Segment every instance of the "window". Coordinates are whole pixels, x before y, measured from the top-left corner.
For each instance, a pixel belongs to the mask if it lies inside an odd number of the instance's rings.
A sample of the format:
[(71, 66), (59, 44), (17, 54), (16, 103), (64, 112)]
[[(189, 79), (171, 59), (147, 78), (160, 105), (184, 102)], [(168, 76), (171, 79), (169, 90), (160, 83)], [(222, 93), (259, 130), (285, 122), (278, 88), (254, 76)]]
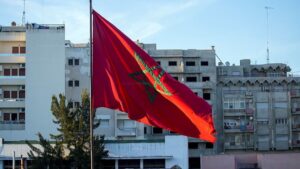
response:
[(18, 54), (19, 52), (19, 47), (12, 47), (12, 53), (14, 54)]
[(80, 102), (74, 102), (74, 106), (75, 108), (79, 108), (80, 106)]
[(129, 120), (125, 119), (127, 120), (118, 120), (117, 125), (118, 128), (121, 129), (132, 129), (136, 127), (136, 125), (135, 121), (131, 120), (127, 119)]
[(119, 169), (139, 169), (140, 167), (140, 162), (139, 158), (138, 160), (133, 160), (129, 159), (131, 160), (119, 160)]
[(177, 66), (177, 61), (169, 61), (168, 64), (170, 66)]
[(71, 66), (73, 65), (73, 59), (68, 59), (68, 65)]
[(193, 76), (189, 76), (191, 77), (186, 77), (186, 82), (196, 82), (197, 81), (197, 77)]
[(226, 109), (245, 109), (245, 99), (239, 98), (224, 98), (223, 104), (223, 108)]
[(12, 74), (10, 75), (14, 76), (18, 76), (18, 69), (12, 69), (11, 72)]
[(4, 91), (3, 94), (4, 92), (4, 96), (2, 97), (6, 98), (10, 98), (10, 91)]
[(104, 169), (115, 169), (115, 160), (103, 160), (101, 161), (103, 168)]
[(26, 47), (20, 47), (20, 53), (25, 54), (26, 52)]
[(15, 98), (13, 99), (18, 98), (18, 91), (11, 91), (11, 98)]
[(198, 96), (198, 92), (194, 92), (194, 94)]
[(163, 132), (163, 130), (162, 129), (157, 127), (153, 127), (153, 134), (162, 134)]
[(280, 119), (275, 119), (275, 122), (276, 124), (285, 125), (287, 124), (287, 119), (285, 118), (278, 118)]
[(17, 121), (18, 119), (18, 114), (16, 113), (11, 113), (11, 120), (13, 121)]
[(212, 99), (211, 98), (211, 94), (209, 93), (203, 93), (203, 99), (208, 100)]
[(178, 77), (176, 76), (171, 76), (176, 80), (178, 80)]
[(203, 82), (211, 80), (210, 79), (210, 77), (209, 76), (206, 76), (202, 77), (202, 80)]
[(240, 76), (242, 74), (238, 71), (233, 71), (232, 74), (232, 76)]
[(144, 159), (143, 161), (144, 165), (144, 169), (160, 169), (165, 168), (165, 159)]
[(80, 62), (79, 59), (74, 59), (75, 65), (79, 65)]
[(25, 68), (20, 68), (19, 71), (19, 76), (25, 76)]
[(68, 108), (74, 108), (73, 103), (74, 102), (70, 101), (68, 103)]
[(75, 87), (79, 87), (79, 80), (75, 80)]
[(214, 144), (209, 142), (206, 142), (206, 148), (208, 149), (212, 149), (214, 146)]
[(3, 118), (4, 121), (10, 121), (10, 113), (4, 113)]
[(147, 127), (144, 127), (144, 134), (147, 134)]
[(9, 69), (4, 69), (4, 76), (10, 76), (12, 74), (10, 72), (12, 71)]
[(104, 128), (108, 128), (109, 126), (109, 119), (100, 119), (100, 127)]
[(158, 63), (156, 64), (161, 65), (161, 62), (159, 61), (156, 62)]
[(71, 80), (68, 81), (68, 86), (71, 87), (73, 87), (73, 81)]
[(198, 143), (194, 142), (189, 142), (188, 144), (188, 148), (191, 149), (198, 149)]
[(186, 62), (186, 66), (195, 66), (195, 64), (196, 66), (195, 61), (186, 61), (185, 64)]
[(19, 120), (21, 121), (25, 121), (25, 113), (19, 113)]
[(208, 61), (201, 61), (201, 66), (208, 66)]
[(200, 169), (201, 167), (200, 163), (201, 165), (200, 157), (192, 157), (190, 158), (189, 159), (189, 169)]

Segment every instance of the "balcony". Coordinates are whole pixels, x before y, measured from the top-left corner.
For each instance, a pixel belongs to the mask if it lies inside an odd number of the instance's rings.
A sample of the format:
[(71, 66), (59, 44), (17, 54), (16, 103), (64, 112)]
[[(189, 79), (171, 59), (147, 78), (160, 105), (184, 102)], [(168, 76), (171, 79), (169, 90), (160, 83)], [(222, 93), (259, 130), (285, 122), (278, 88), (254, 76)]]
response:
[(245, 113), (245, 109), (224, 109), (224, 116), (245, 116), (246, 114)]
[(0, 130), (24, 130), (25, 128), (25, 121), (0, 121)]
[(116, 136), (136, 136), (137, 130), (137, 128), (116, 128)]
[[(25, 32), (25, 30), (26, 32), (25, 27), (21, 27), (17, 26), (19, 27), (11, 27), (7, 28), (3, 27), (2, 28), (1, 34), (0, 32), (0, 41), (25, 41), (26, 39)], [(5, 29), (10, 30), (15, 29), (13, 30), (18, 31), (20, 32), (2, 32), (3, 30), (4, 31)]]
[(296, 139), (292, 141), (293, 148), (294, 147), (296, 147), (300, 148), (300, 139)]
[(225, 149), (232, 150), (242, 149), (246, 149), (248, 147), (244, 146), (247, 144), (244, 142), (225, 142), (224, 145)]
[(295, 115), (300, 115), (300, 107), (293, 107), (292, 110), (292, 114)]
[(4, 53), (0, 53), (0, 63), (25, 63), (26, 59), (25, 58), (26, 54), (20, 54)]
[(293, 98), (300, 97), (300, 90), (298, 90), (294, 89), (296, 90), (291, 90), (290, 92), (290, 96)]
[(292, 126), (292, 130), (295, 131), (300, 131), (300, 123), (296, 124), (293, 124)]
[(25, 85), (25, 76), (0, 76), (0, 85)]
[(254, 109), (250, 108), (246, 108), (246, 110), (245, 111), (247, 115), (253, 115), (254, 111)]
[(25, 99), (0, 99), (0, 107), (5, 108), (18, 108), (25, 107)]
[(254, 128), (252, 124), (250, 124), (248, 125), (232, 126), (224, 126), (225, 132), (226, 133), (230, 133), (245, 132), (253, 132), (254, 130)]

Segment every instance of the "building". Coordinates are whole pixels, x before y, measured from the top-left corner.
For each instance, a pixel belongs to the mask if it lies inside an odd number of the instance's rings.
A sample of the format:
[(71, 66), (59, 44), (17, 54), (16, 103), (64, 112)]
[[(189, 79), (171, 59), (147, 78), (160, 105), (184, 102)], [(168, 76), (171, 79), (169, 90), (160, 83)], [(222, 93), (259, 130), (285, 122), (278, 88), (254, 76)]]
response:
[(53, 94), (65, 93), (65, 78), (64, 74), (65, 70), (64, 25), (49, 25), (27, 24), (26, 27), (22, 26), (18, 26), (13, 22), (11, 26), (1, 26), (0, 29), (0, 114), (0, 136), (6, 140), (11, 141), (26, 140), (32, 140), (36, 139), (36, 134), (40, 132), (47, 136), (51, 133), (56, 132), (56, 128), (52, 121), (53, 117), (50, 111), (51, 98)]
[[(97, 110), (96, 117), (100, 122), (100, 126), (94, 130), (94, 134), (104, 134), (109, 141), (115, 143), (111, 145), (109, 143), (110, 152), (115, 151), (115, 147), (126, 146), (133, 144), (140, 144), (145, 147), (152, 147), (152, 150), (145, 152), (145, 154), (135, 151), (135, 148), (129, 150), (141, 156), (130, 156), (130, 153), (125, 156), (120, 156), (124, 150), (120, 149), (111, 156), (108, 161), (114, 160), (109, 165), (115, 164), (115, 166), (122, 163), (136, 163), (135, 168), (142, 160), (155, 160), (160, 164), (165, 163), (162, 168), (171, 167), (169, 161), (174, 161), (175, 156), (164, 155), (166, 153), (156, 154), (162, 151), (155, 149), (155, 144), (159, 143), (168, 147), (168, 138), (172, 136), (175, 138), (176, 134), (160, 128), (152, 127), (130, 120), (125, 113), (103, 108)], [(160, 64), (162, 68), (168, 72), (176, 79), (187, 85), (198, 95), (206, 99), (209, 103), (213, 105), (213, 110), (215, 113), (216, 85), (216, 72), (215, 53), (214, 48), (206, 50), (161, 50), (156, 48), (156, 44), (146, 44), (138, 43), (142, 48)], [(70, 103), (75, 107), (80, 101), (80, 95), (81, 91), (90, 87), (89, 80), (89, 50), (88, 45), (82, 44), (73, 44), (67, 40), (66, 45), (66, 95)], [(185, 160), (177, 164), (181, 166), (188, 166), (188, 162), (195, 165), (196, 167), (200, 167), (200, 155), (217, 154), (219, 143), (213, 144), (192, 138), (188, 138), (187, 147), (177, 147), (177, 151), (183, 151), (188, 150), (188, 155)], [(222, 130), (222, 124), (218, 127)], [(214, 114), (215, 118), (218, 115)], [(174, 166), (175, 163), (170, 163)]]
[(240, 61), (240, 66), (226, 64), (218, 67), (218, 98), (220, 98), (218, 106), (218, 111), (223, 112), (223, 120), (224, 128), (223, 132), (224, 144), (224, 152), (235, 150), (273, 151), (280, 150), (291, 150), (299, 147), (299, 118), (297, 110), (299, 101), (298, 98), (299, 82), (299, 78), (289, 75), (290, 68), (285, 64), (273, 64), (251, 65), (250, 60), (246, 59)]
[[(214, 144), (196, 139), (178, 135), (169, 131), (149, 126), (130, 120), (124, 112), (102, 108), (96, 110), (96, 117), (101, 123), (94, 133), (106, 136), (106, 147), (110, 153), (104, 164), (108, 168), (170, 168), (176, 165), (186, 168), (198, 169), (203, 168), (212, 168), (218, 166), (225, 166), (229, 168), (264, 168), (264, 166), (275, 167), (270, 162), (279, 158), (289, 159), (291, 166), (299, 165), (297, 152), (300, 147), (300, 79), (289, 74), (290, 68), (285, 64), (272, 64), (252, 65), (248, 59), (240, 61), (240, 65), (221, 64), (216, 66), (215, 56), (216, 52), (214, 48), (203, 50), (190, 49), (186, 50), (176, 49), (157, 49), (155, 44), (145, 44), (136, 42), (141, 47), (160, 64), (163, 69), (169, 73), (177, 80), (185, 84), (192, 89), (194, 93), (208, 101), (213, 106), (213, 113), (218, 141)], [(62, 93), (66, 95), (70, 106), (76, 108), (80, 103), (82, 90), (89, 90), (90, 84), (90, 71), (89, 44), (74, 44), (69, 41), (65, 41), (64, 32), (64, 25), (50, 25), (28, 24), (24, 27), (14, 25), (0, 28), (0, 169), (11, 167), (13, 152), (18, 163), (21, 157), (27, 158), (28, 147), (22, 140), (35, 140), (37, 131), (47, 137), (51, 133), (55, 133), (56, 129), (50, 109), (52, 95)], [(223, 164), (224, 159), (228, 162)]]

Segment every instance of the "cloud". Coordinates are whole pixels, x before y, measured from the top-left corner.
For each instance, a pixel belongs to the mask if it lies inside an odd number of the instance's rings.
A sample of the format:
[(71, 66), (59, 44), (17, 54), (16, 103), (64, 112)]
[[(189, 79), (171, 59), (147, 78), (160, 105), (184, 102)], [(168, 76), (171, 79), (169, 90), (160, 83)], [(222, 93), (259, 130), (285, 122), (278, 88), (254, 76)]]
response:
[[(215, 0), (176, 0), (174, 1), (156, 1), (149, 3), (148, 1), (136, 3), (135, 10), (130, 10), (128, 7), (120, 8), (121, 10), (112, 9), (111, 3), (108, 1), (101, 5), (108, 13), (107, 18), (133, 39), (138, 39), (143, 40), (154, 35), (163, 30), (171, 27), (173, 23), (166, 23), (168, 17), (188, 11), (189, 9), (197, 7), (197, 11), (200, 5), (203, 7)], [(61, 24), (65, 23), (66, 27), (66, 38), (74, 42), (87, 42), (89, 38), (89, 5), (86, 0), (67, 1), (55, 0), (26, 0), (26, 21), (31, 23), (52, 24)], [(22, 0), (17, 1), (5, 0), (1, 0), (4, 5), (11, 9), (13, 15), (14, 11), (13, 9), (17, 7), (20, 8), (23, 6)], [(120, 3), (123, 1), (114, 1)], [(131, 6), (131, 5), (125, 4)]]

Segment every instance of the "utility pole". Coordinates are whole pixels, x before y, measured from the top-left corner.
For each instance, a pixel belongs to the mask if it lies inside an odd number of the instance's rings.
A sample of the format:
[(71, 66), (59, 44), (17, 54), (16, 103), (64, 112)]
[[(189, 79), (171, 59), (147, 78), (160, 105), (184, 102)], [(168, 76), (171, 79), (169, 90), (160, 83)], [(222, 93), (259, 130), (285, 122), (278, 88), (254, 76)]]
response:
[(266, 24), (267, 28), (267, 64), (269, 64), (270, 57), (269, 54), (270, 56), (269, 51), (269, 10), (274, 8), (267, 6), (265, 6), (266, 11), (267, 15), (267, 26)]
[(23, 9), (22, 22), (22, 26), (24, 26), (26, 21), (25, 20), (25, 0), (23, 0)]

